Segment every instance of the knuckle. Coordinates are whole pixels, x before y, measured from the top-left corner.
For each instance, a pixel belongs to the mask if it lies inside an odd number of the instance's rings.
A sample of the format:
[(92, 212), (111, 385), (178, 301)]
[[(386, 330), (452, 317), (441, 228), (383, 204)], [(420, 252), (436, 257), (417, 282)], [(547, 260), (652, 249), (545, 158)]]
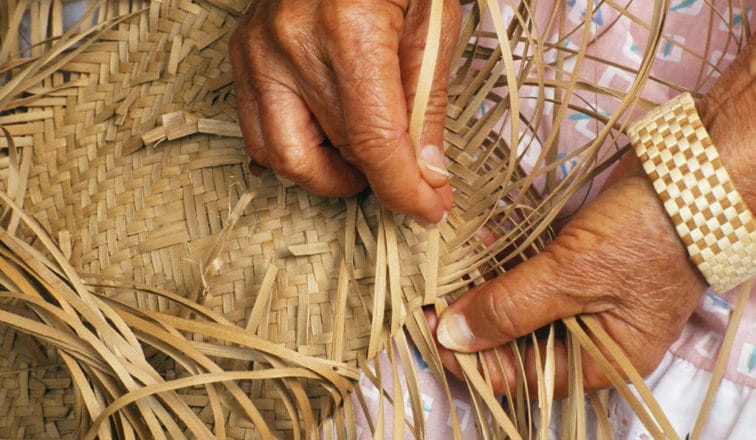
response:
[(603, 239), (601, 235), (589, 229), (568, 225), (559, 235), (540, 255), (550, 266), (555, 272), (559, 267), (560, 283), (563, 291), (584, 299), (610, 298), (608, 293), (622, 286), (617, 286), (613, 274), (617, 267), (621, 267), (616, 255), (602, 251), (593, 243), (601, 243)]
[(244, 49), (252, 76), (257, 77), (263, 75), (267, 68), (267, 59), (269, 58), (268, 49), (269, 45), (265, 41), (261, 28), (257, 26), (249, 26), (242, 31), (244, 35), (241, 44)]
[(263, 30), (260, 21), (262, 20), (256, 16), (251, 18), (245, 23), (239, 25), (235, 32), (235, 37), (240, 41), (243, 46), (249, 47), (255, 45), (264, 38)]
[(340, 2), (327, 11), (323, 11), (321, 18), (323, 20), (324, 30), (331, 37), (345, 35), (345, 30), (352, 30), (362, 21), (355, 18), (361, 15), (358, 10), (361, 7)]
[(370, 29), (380, 22), (379, 18), (374, 16), (364, 5), (354, 4), (351, 2), (340, 2), (329, 10), (324, 12), (320, 17), (323, 24), (323, 32), (329, 42), (337, 52), (352, 50), (353, 46), (361, 39), (369, 37), (373, 33)]
[(272, 38), (285, 54), (296, 54), (305, 44), (307, 39), (306, 35), (309, 29), (302, 21), (302, 14), (298, 14), (290, 9), (284, 1), (272, 15), (270, 22), (270, 30)]
[(383, 169), (386, 165), (400, 149), (402, 138), (406, 133), (392, 128), (384, 127), (376, 127), (372, 128), (366, 127), (352, 132), (350, 138), (350, 143), (353, 147), (353, 152), (358, 166), (370, 170), (378, 170)]
[[(588, 357), (584, 357), (582, 361), (582, 366), (585, 389), (593, 390), (609, 388), (612, 386), (612, 382), (596, 361)], [(612, 360), (613, 368), (618, 369), (621, 367)]]
[(514, 309), (510, 294), (500, 286), (497, 291), (489, 290), (485, 291), (483, 300), (484, 308), (484, 315), (489, 323), (490, 322), (498, 336), (503, 339), (510, 340), (515, 338), (524, 334), (517, 326), (517, 321), (513, 319), (509, 311)]
[(270, 167), (269, 161), (264, 148), (259, 143), (246, 141), (245, 144), (248, 154), (249, 158), (257, 165), (264, 167)]
[(307, 157), (302, 151), (296, 148), (290, 148), (284, 147), (271, 149), (268, 159), (270, 165), (280, 176), (296, 182), (305, 184), (311, 180), (309, 170)]

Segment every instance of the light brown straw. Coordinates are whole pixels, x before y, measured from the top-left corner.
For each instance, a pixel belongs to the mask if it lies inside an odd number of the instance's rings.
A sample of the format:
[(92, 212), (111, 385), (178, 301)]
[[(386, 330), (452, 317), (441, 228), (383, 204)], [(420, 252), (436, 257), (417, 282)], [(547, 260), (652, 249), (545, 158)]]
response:
[[(543, 20), (534, 19), (540, 5), (533, 0), (512, 3), (513, 20), (504, 22), (499, 1), (470, 1), (451, 69), (445, 143), (456, 204), (445, 223), (427, 231), (407, 218), (382, 209), (368, 192), (347, 200), (317, 197), (270, 172), (251, 173), (238, 126), (226, 45), (247, 4), (226, 0), (88, 0), (82, 20), (64, 31), (61, 0), (0, 0), (0, 365), (4, 410), (0, 425), (1, 438), (309, 438), (322, 431), (328, 438), (356, 438), (356, 413), (363, 412), (374, 437), (427, 436), (414, 349), (420, 353), (451, 406), (453, 397), (422, 308), (433, 305), (439, 312), (469, 287), (541, 250), (554, 236), (560, 210), (624, 152), (624, 129), (634, 109), (648, 110), (653, 104), (638, 97), (648, 81), (683, 90), (650, 75), (668, 4), (658, 0), (646, 18), (631, 15), (628, 3), (589, 2), (583, 23), (567, 23), (562, 2)], [(505, 370), (500, 359), (482, 368), (477, 355), (458, 355), (480, 438), (543, 438), (547, 432), (534, 430), (534, 411), (542, 421), (553, 420), (554, 330), (541, 354), (538, 395), (530, 395), (524, 384), (523, 348), (535, 335), (509, 345), (519, 370), (506, 408), (491, 389), (491, 374)], [(674, 437), (670, 425), (614, 343), (587, 319), (581, 319), (589, 333), (574, 319), (568, 321), (572, 398), (562, 407), (565, 438), (586, 438), (581, 356), (595, 356), (653, 434)], [(589, 50), (597, 37), (589, 32), (593, 8), (607, 5), (648, 31), (639, 68), (603, 60)], [(435, 72), (443, 1), (433, 0), (425, 56), (411, 116), (411, 137), (417, 146)], [(593, 117), (598, 123), (595, 139), (564, 156), (559, 156), (560, 126), (575, 111)], [(598, 61), (635, 77), (628, 91), (599, 86), (582, 76), (581, 66)], [(598, 419), (599, 438), (610, 438), (606, 395), (591, 393), (588, 399)], [(356, 382), (361, 373), (382, 392), (374, 415)], [(542, 146), (532, 169), (526, 169), (521, 150), (529, 137)], [(584, 98), (589, 92), (614, 101), (617, 109), (607, 116)], [(484, 224), (499, 237), (485, 246), (476, 233)], [(456, 412), (449, 413), (455, 440), (463, 436)], [(573, 160), (576, 165), (560, 181), (556, 171)], [(642, 402), (628, 391), (627, 378), (641, 391)], [(682, 45), (683, 50), (708, 61), (708, 47), (702, 55)], [(699, 88), (710, 78), (702, 66)], [(494, 30), (482, 30), (482, 21), (490, 19)], [(540, 409), (531, 410), (530, 397), (539, 400)], [(545, 62), (545, 53), (556, 53), (554, 63)], [(555, 106), (551, 117), (543, 113), (546, 104)], [(578, 47), (564, 47), (566, 37)]]

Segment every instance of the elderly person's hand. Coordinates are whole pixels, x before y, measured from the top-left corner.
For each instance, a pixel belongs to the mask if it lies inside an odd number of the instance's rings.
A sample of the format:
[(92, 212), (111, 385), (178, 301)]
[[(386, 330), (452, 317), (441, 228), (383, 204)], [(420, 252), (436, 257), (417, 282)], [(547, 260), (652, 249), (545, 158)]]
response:
[(336, 196), (352, 195), (370, 185), (383, 206), (411, 216), (423, 224), (437, 223), (454, 202), (446, 174), (442, 146), (447, 100), (447, 83), (451, 54), (459, 33), (461, 14), (459, 0), (444, 0), (442, 38), (430, 101), (417, 157), (408, 133), (409, 120), (428, 30), (430, 0), (267, 0), (257, 2), (231, 38), (230, 55), (234, 70), (239, 118), (246, 145), (252, 160), (318, 194)]
[[(484, 355), (497, 392), (505, 392), (505, 382), (513, 386), (517, 365), (509, 348), (501, 345), (561, 318), (587, 313), (594, 314), (604, 328), (622, 348), (642, 374), (648, 374), (657, 366), (666, 350), (678, 336), (697, 305), (706, 287), (704, 279), (688, 258), (686, 251), (639, 162), (632, 152), (626, 156), (595, 201), (580, 211), (561, 231), (557, 238), (542, 253), (494, 279), (469, 291), (443, 313), (437, 328), (437, 340), (448, 349), (441, 348), (442, 360), (451, 371), (460, 374), (459, 366), (450, 350), (472, 352), (495, 348)], [(735, 185), (752, 211), (756, 210), (756, 43), (752, 42), (720, 79), (698, 106), (705, 124)], [(556, 394), (563, 396), (568, 391), (567, 346), (561, 341), (557, 344)], [(586, 388), (601, 388), (611, 385), (596, 363), (588, 356), (582, 356)], [(535, 351), (530, 345), (525, 355), (525, 367), (531, 389), (536, 390)], [(500, 377), (494, 358), (496, 352), (503, 362), (506, 378)], [(433, 327), (438, 323), (434, 314), (426, 313)]]

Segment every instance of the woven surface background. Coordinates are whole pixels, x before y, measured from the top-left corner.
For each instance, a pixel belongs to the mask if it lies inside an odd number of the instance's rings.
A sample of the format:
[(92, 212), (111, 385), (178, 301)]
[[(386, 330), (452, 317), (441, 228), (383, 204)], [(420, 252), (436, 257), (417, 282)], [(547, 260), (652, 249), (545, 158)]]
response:
[[(28, 129), (35, 137), (34, 160), (28, 186), (28, 210), (55, 237), (63, 237), (62, 248), (70, 248), (71, 265), (86, 273), (123, 278), (173, 291), (185, 297), (200, 297), (206, 306), (244, 328), (267, 268), (274, 264), (281, 268), (259, 334), (307, 356), (326, 357), (333, 337), (333, 310), (343, 238), (345, 203), (313, 196), (294, 186), (284, 187), (270, 174), (255, 180), (246, 169), (247, 158), (240, 139), (193, 133), (192, 124), (175, 124), (174, 129), (182, 137), (172, 142), (173, 132), (166, 128), (167, 140), (144, 146), (143, 135), (161, 124), (163, 115), (179, 111), (207, 119), (231, 121), (235, 118), (233, 99), (229, 99), (231, 75), (226, 53), (227, 39), (236, 21), (221, 9), (184, 2), (152, 3), (151, 10), (99, 36), (98, 40), (65, 67), (80, 85), (50, 96), (60, 105), (38, 114), (39, 119), (6, 128), (15, 136)], [(355, 365), (357, 351), (365, 350), (370, 329), (367, 311), (357, 296), (351, 294), (346, 313), (345, 359)], [(292, 428), (275, 386), (264, 386), (251, 390), (252, 397), (271, 427), (282, 436)], [(212, 261), (206, 261), (234, 206), (247, 188), (256, 188), (258, 194), (225, 240), (224, 250)], [(170, 304), (152, 295), (126, 293), (118, 297), (147, 309), (170, 310)], [(362, 276), (369, 261), (360, 249), (356, 271)], [(312, 387), (309, 395), (317, 411), (322, 388)], [(201, 275), (208, 269), (212, 271), (204, 282)], [(35, 124), (45, 125), (45, 130), (35, 130)], [(250, 426), (241, 420), (236, 427)], [(402, 251), (412, 253), (405, 244)]]
[[(243, 145), (234, 124), (235, 112), (227, 50), (228, 37), (236, 22), (235, 15), (217, 6), (180, 1), (135, 4), (135, 16), (107, 28), (43, 82), (45, 98), (32, 102), (18, 123), (2, 124), (18, 147), (34, 144), (24, 207), (54, 239), (79, 272), (166, 289), (196, 300), (244, 329), (267, 272), (275, 265), (274, 280), (257, 334), (303, 355), (339, 360), (356, 367), (358, 353), (365, 355), (371, 333), (372, 295), (379, 209), (372, 199), (353, 200), (354, 256), (350, 268), (363, 296), (351, 288), (343, 310), (336, 310), (340, 262), (345, 251), (346, 202), (314, 196), (267, 173), (258, 179), (249, 172)], [(425, 230), (400, 217), (398, 254), (402, 262), (401, 282), (406, 301), (417, 309), (422, 303)], [(276, 435), (291, 436), (292, 422), (277, 387), (270, 383), (245, 388)], [(177, 313), (175, 304), (149, 293), (115, 289), (107, 292), (110, 296), (145, 309)], [(304, 384), (317, 418), (333, 410), (333, 404), (322, 386)], [(50, 411), (31, 411), (46, 421), (73, 414), (71, 395), (49, 402)], [(243, 438), (256, 431), (250, 422), (231, 414), (232, 437)], [(152, 362), (164, 377), (188, 374), (172, 362), (160, 364), (158, 355)], [(254, 190), (254, 198), (229, 227), (231, 213), (245, 191)], [(343, 341), (337, 354), (334, 346), (334, 313), (343, 313)], [(98, 18), (101, 23), (130, 11), (127, 7), (113, 7)], [(250, 369), (271, 367), (265, 360), (245, 365)], [(200, 388), (190, 405), (196, 407), (206, 392)], [(209, 411), (199, 416), (212, 426)], [(194, 335), (194, 342), (203, 343), (204, 337)], [(453, 236), (452, 228), (446, 225), (445, 234)], [(23, 238), (32, 243), (32, 233)], [(233, 365), (221, 359), (219, 365)]]
[[(6, 35), (3, 46), (22, 49), (0, 53), (4, 81), (0, 90), (0, 146), (8, 151), (0, 171), (5, 192), (2, 240), (3, 287), (13, 294), (3, 301), (2, 322), (18, 330), (6, 329), (7, 368), (24, 370), (6, 388), (14, 411), (7, 416), (8, 437), (150, 436), (164, 429), (170, 436), (223, 434), (236, 439), (268, 434), (286, 438), (312, 432), (325, 417), (333, 417), (338, 435), (350, 428), (350, 410), (341, 406), (361, 368), (390, 342), (401, 348), (404, 326), (419, 345), (432, 346), (419, 308), (482, 280), (481, 272), (499, 270), (528, 256), (553, 236), (551, 225), (567, 198), (613, 158), (597, 154), (605, 139), (620, 131), (619, 114), (637, 100), (606, 88), (595, 88), (623, 106), (609, 118), (593, 108), (583, 110), (607, 127), (572, 156), (558, 156), (558, 136), (537, 142), (538, 129), (558, 126), (557, 117), (547, 118), (539, 112), (548, 100), (581, 109), (585, 102), (571, 96), (578, 82), (577, 69), (548, 83), (566, 94), (545, 99), (545, 79), (528, 77), (543, 48), (526, 46), (528, 33), (514, 21), (508, 32), (513, 49), (500, 50), (501, 35), (478, 31), (482, 15), (477, 9), (467, 15), (452, 77), (445, 144), (457, 203), (444, 224), (428, 231), (404, 217), (383, 211), (368, 193), (346, 201), (313, 196), (268, 172), (258, 176), (249, 171), (236, 117), (226, 45), (243, 7), (226, 0), (104, 1), (96, 1), (74, 33), (64, 35), (59, 17), (47, 2), (9, 3), (0, 23)], [(531, 109), (517, 109), (516, 89), (541, 87)], [(13, 34), (24, 13), (29, 16), (31, 50)], [(502, 237), (493, 245), (483, 246), (476, 232), (484, 223)], [(556, 169), (581, 154), (585, 155), (561, 183), (555, 179)], [(519, 161), (527, 151), (533, 164), (526, 174)], [(514, 134), (501, 119), (522, 120)], [(414, 413), (422, 405), (408, 384)], [(401, 357), (404, 371), (413, 370), (413, 360)], [(489, 389), (485, 405), (500, 407)], [(31, 299), (35, 294), (49, 302), (50, 310)], [(470, 388), (487, 392), (483, 378)], [(575, 67), (574, 52), (564, 51)]]

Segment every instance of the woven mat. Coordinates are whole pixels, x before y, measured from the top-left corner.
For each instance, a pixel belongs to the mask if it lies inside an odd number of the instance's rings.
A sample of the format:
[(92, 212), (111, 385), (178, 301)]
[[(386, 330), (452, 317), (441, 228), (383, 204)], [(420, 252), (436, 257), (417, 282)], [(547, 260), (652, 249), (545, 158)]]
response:
[[(9, 377), (4, 406), (10, 407), (8, 437), (80, 436), (77, 414), (92, 413), (95, 399), (105, 405), (138, 388), (130, 379), (154, 385), (213, 371), (266, 373), (285, 367), (283, 378), (238, 377), (237, 385), (206, 386), (209, 376), (141, 404), (123, 403), (107, 423), (88, 421), (101, 436), (149, 433), (152, 416), (171, 434), (192, 432), (191, 417), (233, 438), (251, 438), (263, 432), (253, 417), (257, 410), (274, 436), (285, 438), (312, 431), (325, 417), (346, 417), (338, 411), (365, 359), (373, 358), (421, 307), (480, 280), (484, 258), (470, 257), (481, 248), (474, 231), (493, 215), (488, 206), (498, 206), (499, 229), (519, 232), (510, 239), (520, 250), (505, 258), (486, 257), (502, 265), (529, 247), (540, 247), (553, 234), (548, 226), (561, 205), (553, 200), (538, 208), (544, 221), (532, 220), (541, 195), (522, 170), (511, 165), (508, 147), (495, 120), (505, 109), (480, 118), (476, 111), (486, 97), (501, 101), (493, 90), (502, 85), (473, 79), (502, 74), (503, 66), (483, 61), (501, 54), (484, 46), (458, 50), (461, 61), (452, 84), (446, 140), (457, 204), (446, 223), (428, 231), (401, 216), (382, 211), (369, 193), (346, 201), (315, 196), (269, 173), (251, 174), (237, 125), (226, 44), (241, 10), (233, 1), (162, 1), (107, 4), (94, 15), (92, 35), (69, 36), (67, 51), (57, 54), (36, 47), (33, 60), (16, 65), (17, 70), (37, 61), (36, 73), (25, 80), (27, 96), (0, 96), (0, 108), (16, 110), (0, 124), (8, 133), (0, 146), (13, 150), (2, 176), (12, 200), (35, 220), (19, 218), (18, 210), (9, 210), (10, 227), (2, 239), (13, 267), (39, 284), (40, 295), (58, 298), (50, 292), (71, 290), (84, 299), (77, 312), (89, 324), (71, 332), (80, 337), (92, 328), (105, 345), (93, 349), (111, 365), (122, 361), (132, 378), (125, 379), (100, 367), (85, 349), (76, 350), (51, 337), (41, 338), (72, 355), (66, 365), (80, 364), (93, 395), (89, 401), (72, 392), (71, 379), (49, 345), (18, 345), (32, 339), (4, 327), (5, 369), (31, 369)], [(179, 335), (214, 363), (210, 366), (166, 342)], [(142, 346), (143, 364), (128, 357), (129, 325)], [(32, 8), (32, 22), (47, 23), (44, 8)], [(463, 42), (477, 30), (475, 16), (463, 29)], [(55, 328), (53, 316), (35, 306), (40, 320)], [(172, 428), (161, 404), (180, 414)], [(34, 422), (24, 423), (20, 411), (36, 405), (29, 413)], [(113, 340), (101, 331), (100, 324), (114, 326)], [(59, 277), (64, 283), (44, 285), (45, 276)], [(38, 257), (43, 264), (33, 265), (29, 256)], [(5, 284), (23, 290), (16, 280)]]
[(22, 334), (0, 325), (0, 349), (4, 355), (0, 357), (0, 403), (0, 414), (0, 438), (14, 439), (73, 438), (79, 424), (75, 414), (75, 399), (71, 379), (54, 350), (47, 350), (26, 334)]
[[(335, 359), (356, 367), (358, 353), (366, 353), (371, 333), (372, 286), (375, 272), (377, 205), (371, 200), (352, 200), (351, 226), (356, 237), (351, 271), (364, 296), (351, 289), (339, 311), (335, 310), (348, 213), (344, 201), (314, 196), (269, 174), (257, 179), (247, 170), (247, 158), (236, 126), (227, 43), (236, 20), (221, 8), (177, 1), (149, 3), (149, 9), (103, 32), (48, 80), (47, 98), (33, 103), (20, 123), (4, 125), (19, 149), (33, 142), (33, 158), (27, 186), (26, 209), (58, 243), (65, 256), (80, 273), (135, 282), (164, 289), (195, 300), (244, 329), (263, 283), (269, 284), (270, 298), (263, 304), (261, 326), (254, 333), (305, 356)], [(423, 270), (426, 231), (414, 225), (397, 228), (402, 237), (395, 252), (402, 258), (402, 287), (408, 300), (420, 299), (416, 292), (424, 292)], [(291, 436), (292, 420), (275, 385), (246, 386), (246, 390), (275, 435)], [(177, 314), (176, 304), (148, 292), (108, 291), (109, 296), (145, 309)], [(304, 384), (318, 420), (334, 407), (323, 387)], [(71, 415), (71, 394), (46, 405), (54, 409), (41, 412), (47, 426), (55, 425), (49, 418)], [(244, 438), (256, 430), (248, 419), (233, 412), (229, 423), (232, 437)], [(247, 191), (254, 191), (254, 199), (230, 223), (232, 212)], [(340, 343), (334, 348), (334, 314), (342, 314)], [(23, 395), (4, 402), (23, 410)], [(208, 404), (201, 389), (190, 405)], [(172, 361), (157, 368), (166, 376), (171, 374)], [(212, 419), (207, 413), (201, 418), (212, 425)], [(46, 383), (43, 372), (36, 382)]]

